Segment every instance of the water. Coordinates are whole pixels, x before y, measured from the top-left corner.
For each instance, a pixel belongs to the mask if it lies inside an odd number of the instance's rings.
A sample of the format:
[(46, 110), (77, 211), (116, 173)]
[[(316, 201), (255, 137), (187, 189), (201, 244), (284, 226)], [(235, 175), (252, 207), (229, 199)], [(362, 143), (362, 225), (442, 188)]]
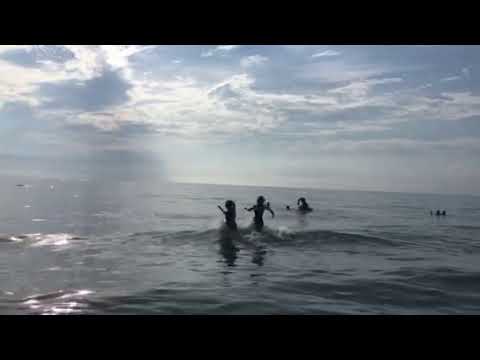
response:
[[(74, 181), (4, 178), (0, 182), (0, 314), (429, 314), (480, 313), (480, 198), (468, 196), (355, 192), (136, 182), (103, 182), (81, 179)], [(249, 229), (251, 214), (244, 211), (260, 194), (267, 197), (276, 213), (275, 219), (265, 213), (266, 230), (262, 235)], [(230, 198), (236, 201), (240, 236), (231, 242), (222, 227), (222, 217), (216, 206)], [(315, 211), (305, 216), (285, 211), (285, 204), (293, 206), (299, 196), (305, 196)], [(447, 209), (447, 217), (430, 217), (429, 209)], [(17, 187), (19, 181), (30, 186)]]

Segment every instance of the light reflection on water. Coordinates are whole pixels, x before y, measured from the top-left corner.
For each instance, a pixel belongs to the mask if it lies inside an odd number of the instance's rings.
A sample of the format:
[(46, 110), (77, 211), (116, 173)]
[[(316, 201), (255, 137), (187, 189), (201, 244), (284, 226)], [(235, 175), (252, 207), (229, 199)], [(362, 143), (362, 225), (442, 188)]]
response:
[(67, 293), (60, 291), (48, 294), (35, 295), (22, 300), (21, 304), (29, 309), (32, 314), (48, 315), (77, 314), (83, 313), (88, 311), (86, 302), (79, 302), (94, 292), (87, 290), (80, 290)]

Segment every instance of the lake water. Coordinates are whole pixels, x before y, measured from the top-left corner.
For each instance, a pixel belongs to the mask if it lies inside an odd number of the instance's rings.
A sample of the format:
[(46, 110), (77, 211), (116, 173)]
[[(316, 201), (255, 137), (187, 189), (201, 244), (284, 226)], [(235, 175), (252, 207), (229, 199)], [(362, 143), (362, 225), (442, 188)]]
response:
[[(480, 197), (466, 196), (335, 191), (161, 183), (118, 182), (108, 183), (85, 179), (62, 181), (4, 177), (0, 182), (0, 314), (423, 314), (480, 313)], [(250, 225), (252, 214), (244, 211), (244, 207), (253, 205), (258, 195), (264, 195), (276, 213), (275, 219), (267, 212), (264, 217), (266, 227), (262, 233), (253, 232)], [(223, 217), (216, 207), (229, 199), (236, 201), (239, 235), (232, 236), (222, 228)], [(285, 211), (286, 204), (294, 207), (300, 196), (305, 196), (315, 212), (305, 215)], [(430, 216), (430, 209), (446, 209), (446, 217)], [(20, 181), (27, 186), (16, 186)]]

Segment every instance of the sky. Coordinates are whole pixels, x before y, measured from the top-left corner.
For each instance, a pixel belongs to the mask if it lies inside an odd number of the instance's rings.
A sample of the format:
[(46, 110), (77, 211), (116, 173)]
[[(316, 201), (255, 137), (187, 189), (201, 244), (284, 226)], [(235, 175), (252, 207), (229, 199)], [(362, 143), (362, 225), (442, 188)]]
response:
[(379, 191), (480, 194), (480, 46), (425, 46), (253, 45), (185, 45), (181, 46), (109, 45), (0, 45), (0, 174), (71, 178), (100, 178), (114, 181), (145, 179), (180, 182)]

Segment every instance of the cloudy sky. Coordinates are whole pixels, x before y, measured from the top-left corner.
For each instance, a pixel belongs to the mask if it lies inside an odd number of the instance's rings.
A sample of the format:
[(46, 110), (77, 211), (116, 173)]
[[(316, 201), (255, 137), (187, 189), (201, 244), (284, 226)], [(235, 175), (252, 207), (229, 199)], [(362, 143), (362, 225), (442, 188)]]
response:
[(173, 181), (339, 189), (480, 194), (480, 46), (249, 46), (245, 45), (191, 46), (18, 46), (0, 45), (0, 171), (4, 174), (63, 177), (144, 178)]

